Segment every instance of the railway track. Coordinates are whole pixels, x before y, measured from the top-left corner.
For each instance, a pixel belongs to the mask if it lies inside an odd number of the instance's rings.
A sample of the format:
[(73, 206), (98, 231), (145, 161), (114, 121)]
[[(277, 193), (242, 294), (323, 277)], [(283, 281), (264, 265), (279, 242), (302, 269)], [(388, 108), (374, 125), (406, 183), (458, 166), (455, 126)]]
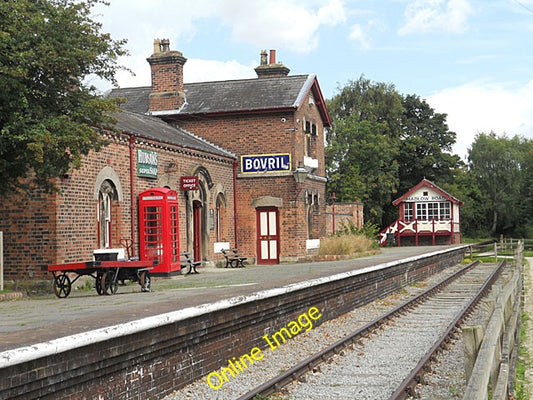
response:
[[(435, 354), (446, 342), (454, 330), (475, 306), (482, 296), (487, 293), (493, 283), (505, 266), (505, 261), (497, 265), (474, 262), (463, 268), (453, 275), (374, 321), (370, 322), (323, 350), (311, 356), (284, 372), (241, 396), (239, 400), (250, 399), (267, 396), (296, 381), (301, 381), (289, 389), (290, 399), (356, 398), (361, 399), (406, 399), (414, 394), (414, 388), (423, 375), (425, 367)], [(339, 352), (343, 355), (336, 363), (323, 363)], [(307, 374), (311, 370), (319, 373)]]

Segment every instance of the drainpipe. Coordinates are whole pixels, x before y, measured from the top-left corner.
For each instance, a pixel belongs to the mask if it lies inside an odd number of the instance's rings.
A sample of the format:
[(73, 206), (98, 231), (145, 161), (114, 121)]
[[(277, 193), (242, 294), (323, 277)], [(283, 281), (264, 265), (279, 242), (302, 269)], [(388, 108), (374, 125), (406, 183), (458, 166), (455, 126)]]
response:
[(237, 194), (236, 190), (237, 182), (237, 170), (238, 162), (234, 160), (233, 167), (233, 178), (234, 200), (234, 230), (235, 248), (238, 248), (238, 234), (237, 229), (238, 225), (237, 204)]
[(131, 239), (132, 243), (131, 252), (131, 257), (135, 257), (135, 242), (134, 238), (135, 236), (134, 207), (135, 203), (134, 188), (134, 144), (135, 139), (134, 139), (133, 135), (130, 135), (129, 140), (129, 146), (130, 168), (130, 211)]

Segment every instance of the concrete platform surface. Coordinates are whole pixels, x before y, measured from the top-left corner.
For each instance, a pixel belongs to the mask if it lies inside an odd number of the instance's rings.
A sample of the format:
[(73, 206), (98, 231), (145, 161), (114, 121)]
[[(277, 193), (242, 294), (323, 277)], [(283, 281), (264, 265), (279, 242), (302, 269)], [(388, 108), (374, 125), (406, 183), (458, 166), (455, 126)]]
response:
[(140, 285), (119, 286), (117, 294), (98, 296), (94, 290), (73, 291), (68, 298), (59, 299), (54, 296), (14, 300), (0, 302), (0, 352), (47, 341), (75, 334), (186, 308), (229, 298), (253, 293), (311, 279), (394, 261), (459, 246), (432, 246), (383, 248), (380, 254), (349, 260), (262, 266), (249, 266), (243, 269), (205, 268), (199, 269), (199, 274), (180, 276), (174, 279), (153, 279), (151, 293), (140, 293)]

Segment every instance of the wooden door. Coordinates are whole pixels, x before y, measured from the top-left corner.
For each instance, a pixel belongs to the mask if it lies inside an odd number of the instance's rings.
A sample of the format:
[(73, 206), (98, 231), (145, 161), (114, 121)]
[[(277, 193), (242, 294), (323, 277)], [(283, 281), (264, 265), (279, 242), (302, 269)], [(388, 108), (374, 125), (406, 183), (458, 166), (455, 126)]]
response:
[(199, 261), (202, 259), (201, 248), (202, 231), (201, 216), (202, 207), (200, 201), (194, 201), (193, 204), (193, 257), (195, 261)]
[(257, 211), (257, 242), (258, 264), (275, 264), (279, 263), (279, 226), (278, 222), (279, 216), (277, 208), (259, 208)]

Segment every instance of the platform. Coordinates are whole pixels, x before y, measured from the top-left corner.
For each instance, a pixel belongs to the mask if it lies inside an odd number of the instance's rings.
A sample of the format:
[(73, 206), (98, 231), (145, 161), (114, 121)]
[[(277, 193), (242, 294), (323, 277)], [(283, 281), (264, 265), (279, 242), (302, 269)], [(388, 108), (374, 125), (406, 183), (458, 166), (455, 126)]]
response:
[(142, 293), (138, 292), (138, 285), (119, 287), (117, 295), (98, 296), (94, 290), (73, 292), (68, 298), (60, 299), (55, 297), (35, 298), (0, 302), (0, 352), (37, 343), (44, 342), (61, 337), (131, 321), (147, 317), (219, 300), (253, 293), (311, 279), (411, 257), (457, 246), (400, 247), (382, 248), (380, 254), (351, 260), (260, 266), (249, 266), (243, 269), (206, 268), (200, 269), (200, 274), (187, 275), (171, 280), (158, 279), (152, 282), (152, 293)]

